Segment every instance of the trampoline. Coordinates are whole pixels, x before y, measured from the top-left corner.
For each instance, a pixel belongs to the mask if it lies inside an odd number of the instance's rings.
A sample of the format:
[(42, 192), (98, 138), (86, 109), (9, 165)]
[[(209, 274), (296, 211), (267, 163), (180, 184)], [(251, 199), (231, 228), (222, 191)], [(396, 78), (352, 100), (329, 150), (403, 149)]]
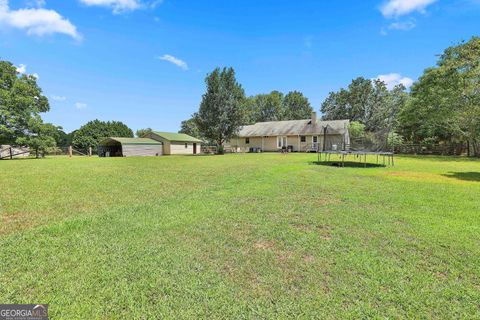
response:
[(338, 163), (343, 167), (345, 167), (345, 163), (348, 157), (353, 157), (355, 162), (363, 163), (365, 168), (368, 165), (367, 156), (376, 156), (376, 164), (378, 165), (383, 164), (383, 166), (394, 166), (394, 153), (392, 152), (379, 151), (345, 150), (327, 150), (323, 151), (318, 151), (318, 162), (332, 162), (331, 155), (338, 156)]

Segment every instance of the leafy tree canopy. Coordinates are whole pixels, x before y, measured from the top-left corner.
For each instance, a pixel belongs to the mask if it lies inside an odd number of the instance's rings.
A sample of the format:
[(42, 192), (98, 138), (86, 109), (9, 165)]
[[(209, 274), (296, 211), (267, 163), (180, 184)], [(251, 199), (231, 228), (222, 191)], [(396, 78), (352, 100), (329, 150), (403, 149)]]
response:
[(286, 95), (278, 91), (273, 91), (268, 94), (260, 94), (253, 96), (247, 98), (243, 106), (244, 112), (244, 124), (252, 124), (258, 122), (289, 120), (309, 119), (313, 110), (307, 98), (301, 93), (297, 91), (290, 92)]
[(140, 138), (143, 137), (148, 134), (152, 132), (152, 129), (150, 128), (146, 128), (142, 129), (138, 129), (136, 132), (136, 136)]
[(413, 141), (433, 140), (438, 141), (469, 141), (476, 154), (480, 154), (480, 37), (474, 37), (470, 40), (446, 49), (439, 59), (436, 67), (428, 68), (416, 83), (411, 88), (411, 100), (401, 112), (400, 119), (403, 132)]
[(181, 128), (178, 133), (182, 133), (190, 135), (190, 136), (202, 139), (203, 138), (198, 127), (196, 118), (198, 117), (197, 113), (194, 113), (190, 119), (182, 121), (181, 124)]
[(56, 146), (57, 143), (55, 137), (58, 137), (59, 132), (61, 128), (49, 123), (43, 123), (39, 117), (34, 117), (29, 120), (29, 125), (30, 134), (22, 136), (17, 139), (17, 144), (27, 146), (36, 153), (37, 158), (40, 153), (45, 152), (48, 148)]
[(307, 98), (300, 92), (296, 91), (292, 91), (287, 94), (284, 98), (282, 103), (284, 111), (283, 120), (294, 120), (307, 119), (311, 117), (313, 110)]
[(38, 114), (49, 111), (50, 108), (48, 100), (42, 93), (42, 91), (36, 82), (36, 78), (32, 75), (20, 74), (16, 71), (16, 67), (11, 63), (7, 61), (0, 61), (0, 144), (18, 144), (25, 143), (25, 138), (38, 134), (43, 121)]
[(389, 92), (384, 82), (377, 80), (371, 80), (360, 77), (353, 80), (347, 89), (341, 89), (337, 92), (331, 92), (322, 104), (321, 109), (324, 120), (333, 120), (348, 119), (351, 121), (357, 121), (365, 125), (367, 131), (375, 131), (391, 129), (395, 128), (397, 124), (398, 114), (405, 104), (408, 98), (404, 85), (398, 85)]
[(202, 136), (208, 139), (216, 142), (219, 147), (223, 146), (224, 142), (230, 139), (236, 134), (244, 119), (243, 107), (245, 96), (242, 86), (237, 82), (233, 68), (216, 68), (212, 73), (208, 74), (205, 80), (207, 88), (201, 102), (197, 117), (195, 117), (195, 121)]
[(99, 142), (104, 139), (108, 137), (134, 137), (133, 131), (129, 127), (123, 123), (119, 121), (109, 121), (105, 122), (97, 119), (87, 123), (74, 132), (72, 143), (75, 148), (79, 149), (84, 150), (90, 147), (95, 148), (97, 147)]

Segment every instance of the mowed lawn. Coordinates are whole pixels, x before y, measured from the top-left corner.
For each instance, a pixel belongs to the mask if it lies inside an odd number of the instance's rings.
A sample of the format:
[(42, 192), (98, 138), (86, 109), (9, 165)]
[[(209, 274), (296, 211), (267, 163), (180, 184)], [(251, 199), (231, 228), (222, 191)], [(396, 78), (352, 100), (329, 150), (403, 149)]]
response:
[(170, 318), (455, 318), (480, 318), (480, 160), (446, 157), (397, 157), (395, 168), (342, 168), (314, 164), (316, 154), (234, 154), (222, 156), (176, 156), (152, 158), (50, 158), (35, 160), (0, 161), (0, 303), (49, 303), (51, 318), (73, 319)]

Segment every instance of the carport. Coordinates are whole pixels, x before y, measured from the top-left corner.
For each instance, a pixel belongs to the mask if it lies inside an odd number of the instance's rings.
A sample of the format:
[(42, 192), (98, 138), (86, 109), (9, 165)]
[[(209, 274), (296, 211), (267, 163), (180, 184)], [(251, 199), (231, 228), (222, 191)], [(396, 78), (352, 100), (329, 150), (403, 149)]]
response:
[(101, 141), (98, 146), (98, 155), (101, 157), (118, 157), (141, 156), (159, 156), (163, 154), (163, 143), (149, 138), (128, 138), (110, 137)]

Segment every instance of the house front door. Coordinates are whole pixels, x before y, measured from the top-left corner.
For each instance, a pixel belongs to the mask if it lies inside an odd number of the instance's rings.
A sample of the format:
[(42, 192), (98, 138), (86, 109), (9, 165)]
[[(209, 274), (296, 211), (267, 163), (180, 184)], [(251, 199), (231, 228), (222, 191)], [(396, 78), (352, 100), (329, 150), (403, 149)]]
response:
[(285, 136), (280, 136), (278, 137), (277, 138), (278, 148), (282, 148), (287, 147), (287, 137)]
[(193, 154), (197, 154), (197, 144), (195, 143), (193, 143)]

